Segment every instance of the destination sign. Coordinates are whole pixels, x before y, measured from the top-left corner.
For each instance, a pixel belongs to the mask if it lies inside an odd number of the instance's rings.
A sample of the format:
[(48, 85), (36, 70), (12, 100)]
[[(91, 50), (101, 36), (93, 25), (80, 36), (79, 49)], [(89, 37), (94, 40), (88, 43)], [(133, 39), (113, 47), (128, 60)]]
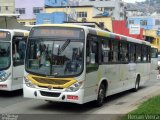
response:
[(0, 40), (8, 40), (9, 41), (10, 40), (10, 36), (11, 36), (9, 32), (1, 31), (0, 32)]
[(49, 37), (62, 38), (60, 37), (65, 38), (80, 39), (81, 37), (81, 40), (83, 36), (84, 38), (84, 31), (82, 29), (72, 28), (35, 28), (31, 31), (34, 32), (30, 35), (33, 37)]

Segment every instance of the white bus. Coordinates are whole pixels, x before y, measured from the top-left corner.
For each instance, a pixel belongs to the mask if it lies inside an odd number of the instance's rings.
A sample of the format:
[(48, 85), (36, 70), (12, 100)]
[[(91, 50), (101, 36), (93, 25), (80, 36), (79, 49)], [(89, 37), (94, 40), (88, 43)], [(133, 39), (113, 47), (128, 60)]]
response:
[(11, 91), (19, 89), (22, 89), (23, 85), (24, 64), (25, 50), (26, 43), (27, 37), (29, 34), (29, 32), (24, 30), (20, 30), (12, 29), (14, 30), (4, 29), (0, 29), (0, 90)]
[(83, 26), (60, 24), (62, 25), (56, 24), (52, 25), (42, 25), (36, 26), (32, 28), (28, 39), (27, 46), (26, 56), (25, 61), (25, 68), (23, 90), (24, 88), (24, 97), (31, 98), (39, 99), (43, 99), (49, 101), (69, 102), (74, 103), (82, 104), (90, 101), (94, 101), (100, 107), (103, 103), (105, 97), (127, 90), (131, 89), (138, 90), (140, 85), (143, 85), (146, 80), (149, 80), (150, 76), (150, 43), (140, 40), (132, 38), (93, 28)]

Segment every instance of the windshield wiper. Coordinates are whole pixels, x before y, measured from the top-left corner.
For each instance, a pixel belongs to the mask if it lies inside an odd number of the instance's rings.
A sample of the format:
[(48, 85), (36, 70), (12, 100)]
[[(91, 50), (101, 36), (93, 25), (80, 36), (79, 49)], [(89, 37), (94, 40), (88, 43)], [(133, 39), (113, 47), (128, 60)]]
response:
[(67, 39), (64, 44), (63, 44), (61, 48), (58, 49), (58, 55), (59, 55), (66, 49), (69, 44), (71, 40), (69, 39)]

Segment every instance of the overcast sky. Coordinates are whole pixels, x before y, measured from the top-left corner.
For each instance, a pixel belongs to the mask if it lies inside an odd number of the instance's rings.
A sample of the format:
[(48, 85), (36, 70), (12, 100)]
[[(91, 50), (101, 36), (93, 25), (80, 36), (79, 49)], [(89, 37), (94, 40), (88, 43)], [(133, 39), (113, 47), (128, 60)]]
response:
[(124, 2), (133, 3), (138, 2), (142, 2), (146, 0), (123, 0)]

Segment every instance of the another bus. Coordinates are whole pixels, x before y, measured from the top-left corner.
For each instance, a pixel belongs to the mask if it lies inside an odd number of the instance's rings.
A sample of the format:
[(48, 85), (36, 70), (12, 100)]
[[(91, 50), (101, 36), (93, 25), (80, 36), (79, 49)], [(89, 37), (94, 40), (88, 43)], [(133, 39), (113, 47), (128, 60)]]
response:
[(12, 29), (13, 30), (5, 29), (0, 29), (0, 90), (11, 91), (15, 90), (22, 89), (23, 85), (24, 64), (24, 62), (26, 41), (29, 34), (29, 31), (24, 30), (20, 30)]
[(55, 24), (53, 25), (49, 24), (47, 25), (42, 25), (34, 26), (31, 30), (28, 40), (27, 44), (27, 48), (25, 62), (25, 68), (23, 90), (24, 88), (24, 97), (30, 98), (41, 99), (49, 101), (68, 102), (82, 104), (91, 101), (95, 101), (97, 106), (102, 106), (105, 97), (127, 90), (131, 89), (138, 90), (140, 85), (144, 85), (145, 81), (150, 79), (150, 64), (151, 60), (150, 51), (151, 47), (149, 42), (147, 42), (140, 40), (124, 36), (101, 30), (84, 26), (60, 24)]

